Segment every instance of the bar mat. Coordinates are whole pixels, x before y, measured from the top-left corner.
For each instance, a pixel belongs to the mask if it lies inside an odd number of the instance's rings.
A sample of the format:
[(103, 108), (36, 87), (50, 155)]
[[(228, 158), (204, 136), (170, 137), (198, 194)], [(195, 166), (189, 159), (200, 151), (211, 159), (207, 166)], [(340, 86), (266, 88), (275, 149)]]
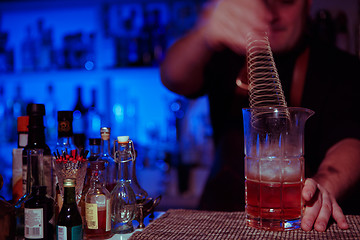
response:
[(214, 212), (193, 210), (171, 209), (146, 227), (143, 231), (135, 232), (128, 240), (168, 240), (209, 239), (213, 240), (248, 239), (302, 239), (306, 240), (339, 239), (360, 239), (360, 216), (350, 215), (346, 216), (350, 227), (348, 230), (342, 230), (337, 227), (336, 222), (330, 225), (326, 232), (318, 232), (314, 230), (307, 232), (300, 229), (281, 232), (260, 230), (248, 227), (245, 223), (245, 212)]

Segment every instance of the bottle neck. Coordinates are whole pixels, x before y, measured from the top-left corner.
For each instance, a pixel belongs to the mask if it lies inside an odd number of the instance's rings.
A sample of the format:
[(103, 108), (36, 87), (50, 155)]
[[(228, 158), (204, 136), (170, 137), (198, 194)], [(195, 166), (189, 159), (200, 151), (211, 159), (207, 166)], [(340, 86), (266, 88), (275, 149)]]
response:
[(92, 175), (90, 180), (90, 184), (91, 188), (97, 188), (102, 187), (104, 186), (102, 178), (102, 171), (98, 170), (92, 170)]
[(44, 127), (29, 127), (28, 140), (28, 145), (31, 146), (44, 146), (45, 144), (45, 134)]
[(126, 161), (121, 161), (119, 164), (119, 168), (118, 172), (119, 180), (122, 181), (131, 181), (133, 177), (132, 170), (133, 165), (133, 161), (131, 159)]
[(75, 197), (75, 187), (64, 187), (64, 204), (68, 205), (75, 204), (76, 204)]
[(69, 150), (71, 150), (76, 149), (76, 148), (73, 142), (73, 137), (71, 136), (62, 136), (64, 137), (59, 137), (57, 143), (58, 147), (63, 148), (61, 147), (65, 147)]
[(99, 157), (100, 151), (100, 145), (90, 145), (90, 154), (89, 161), (94, 161)]
[(111, 151), (110, 149), (111, 143), (110, 145), (110, 140), (105, 140), (101, 139), (100, 151), (100, 155), (102, 156), (106, 156), (111, 157), (111, 153), (110, 155)]

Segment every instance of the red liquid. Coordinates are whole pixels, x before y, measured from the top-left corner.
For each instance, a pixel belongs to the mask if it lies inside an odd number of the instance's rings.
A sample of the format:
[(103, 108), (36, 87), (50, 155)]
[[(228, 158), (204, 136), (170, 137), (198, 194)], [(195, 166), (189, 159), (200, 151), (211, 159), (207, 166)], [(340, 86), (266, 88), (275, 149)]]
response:
[(246, 206), (247, 214), (252, 218), (268, 219), (289, 220), (301, 218), (302, 210), (303, 206), (302, 205), (301, 193), (303, 185), (303, 182), (277, 183), (272, 183), (262, 182), (250, 180), (246, 180), (246, 198), (247, 208)]
[[(87, 236), (88, 237), (109, 237), (111, 232), (110, 230), (108, 231), (106, 231), (106, 209), (100, 210), (98, 208), (98, 213), (97, 211), (98, 217), (98, 229), (88, 229), (87, 224), (85, 228), (85, 233)], [(111, 226), (108, 228), (111, 229)], [(109, 222), (111, 225), (110, 221)], [(109, 215), (108, 217), (110, 217)]]

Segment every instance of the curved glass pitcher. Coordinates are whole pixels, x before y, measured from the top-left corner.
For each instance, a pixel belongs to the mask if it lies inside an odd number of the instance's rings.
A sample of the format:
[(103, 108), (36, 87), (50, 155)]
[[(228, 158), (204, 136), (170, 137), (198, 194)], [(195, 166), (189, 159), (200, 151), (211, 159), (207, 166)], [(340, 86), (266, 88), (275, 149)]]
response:
[(288, 230), (300, 228), (302, 214), (304, 205), (301, 194), (305, 179), (304, 174), (304, 128), (306, 120), (315, 113), (311, 110), (303, 108), (264, 107), (262, 108), (253, 108), (243, 109), (244, 129), (245, 163), (245, 187), (246, 217), (248, 226), (268, 230)]

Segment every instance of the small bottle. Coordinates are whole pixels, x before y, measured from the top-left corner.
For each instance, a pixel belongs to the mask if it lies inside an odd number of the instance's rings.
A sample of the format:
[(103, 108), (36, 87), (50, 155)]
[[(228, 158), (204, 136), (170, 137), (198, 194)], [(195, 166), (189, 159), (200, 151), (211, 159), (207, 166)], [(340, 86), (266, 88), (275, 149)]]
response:
[(25, 224), (24, 233), (25, 239), (44, 239), (44, 240), (53, 238), (53, 225), (49, 222), (53, 215), (53, 199), (46, 197), (46, 186), (32, 186), (32, 196), (25, 203)]
[(97, 160), (99, 156), (100, 150), (101, 139), (99, 138), (90, 138), (89, 141), (90, 151), (90, 155), (88, 159), (89, 162), (87, 168), (86, 177), (85, 175), (85, 180), (81, 196), (80, 202), (79, 203), (80, 211), (83, 221), (85, 218), (85, 195), (88, 190), (90, 187), (90, 180), (92, 176), (92, 170), (90, 166), (90, 163)]
[(56, 225), (56, 232), (57, 240), (65, 239), (70, 240), (82, 240), (82, 220), (76, 203), (75, 192), (75, 185), (76, 179), (65, 179), (63, 183), (64, 187), (64, 198), (63, 205), (59, 214), (58, 219)]
[(128, 233), (134, 231), (133, 227), (132, 222), (136, 215), (136, 199), (135, 194), (131, 186), (131, 167), (130, 165), (133, 160), (131, 150), (129, 147), (129, 136), (122, 136), (118, 137), (117, 144), (117, 148), (115, 154), (115, 160), (119, 165), (118, 178), (118, 182), (111, 194), (112, 220), (112, 233)]
[(63, 150), (64, 151), (70, 152), (72, 150), (77, 150), (76, 145), (75, 147), (74, 142), (73, 135), (74, 137), (73, 130), (73, 111), (58, 111), (58, 137), (56, 145), (56, 151), (57, 149), (60, 153), (61, 154)]
[[(21, 116), (17, 118), (18, 140), (18, 144), (17, 148), (14, 148), (12, 152), (12, 184), (13, 192), (12, 190), (13, 201), (16, 202), (25, 194), (26, 189), (26, 185), (23, 185), (23, 158), (22, 153), (23, 155), (23, 148), (27, 146), (28, 142), (28, 130), (29, 116)], [(26, 175), (24, 177), (26, 180)]]
[(28, 143), (28, 135), (29, 131), (28, 128), (29, 120), (29, 116), (19, 116), (17, 120), (18, 141), (18, 148), (20, 148), (22, 149), (26, 147)]
[(111, 232), (111, 217), (110, 200), (111, 196), (108, 190), (105, 188), (102, 177), (102, 173), (105, 169), (105, 161), (93, 161), (89, 163), (92, 170), (92, 176), (90, 182), (90, 187), (85, 195), (85, 233), (87, 237), (96, 237), (105, 238), (110, 236)]
[(101, 161), (105, 161), (107, 165), (106, 167), (105, 176), (105, 185), (109, 192), (111, 192), (117, 183), (118, 165), (114, 160), (114, 159), (111, 154), (110, 149), (110, 138), (111, 128), (107, 127), (103, 127), (100, 129), (101, 141), (100, 154), (98, 160)]

